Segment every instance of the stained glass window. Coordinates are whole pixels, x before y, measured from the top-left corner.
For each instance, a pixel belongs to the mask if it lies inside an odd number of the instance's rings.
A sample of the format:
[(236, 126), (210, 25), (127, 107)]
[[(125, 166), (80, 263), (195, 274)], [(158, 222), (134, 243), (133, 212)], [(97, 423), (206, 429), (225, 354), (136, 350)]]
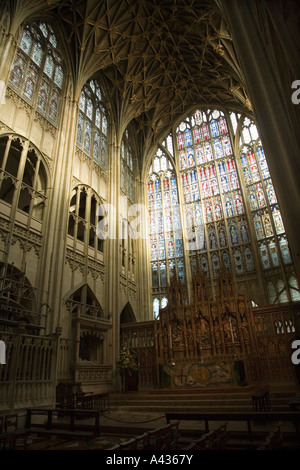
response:
[(130, 131), (126, 130), (123, 137), (121, 145), (121, 157), (120, 161), (121, 169), (121, 189), (128, 197), (131, 202), (134, 202), (135, 198), (134, 173), (136, 165), (135, 164), (135, 159), (129, 137), (129, 132)]
[[(204, 112), (197, 110), (194, 114), (186, 118), (178, 127), (176, 132), (177, 142), (182, 128), (191, 129), (192, 140), (188, 149), (185, 142), (181, 142), (181, 148), (179, 153), (181, 177), (180, 181), (182, 186), (185, 220), (188, 242), (187, 247), (192, 261), (196, 253), (208, 248), (210, 261), (206, 257), (201, 259), (207, 275), (212, 279), (217, 277), (220, 269), (220, 259), (229, 268), (234, 270), (236, 274), (243, 274), (245, 270), (250, 272), (256, 270), (251, 247), (248, 224), (245, 215), (245, 209), (240, 182), (233, 153), (227, 120), (223, 112), (218, 110)], [(193, 153), (195, 156), (193, 170), (185, 163), (188, 152)], [(193, 234), (198, 233), (198, 243), (194, 242)], [(243, 250), (234, 248), (244, 245)]]
[(79, 111), (77, 123), (77, 146), (89, 156), (96, 163), (105, 170), (107, 169), (107, 162), (108, 156), (106, 134), (107, 136), (107, 120), (105, 112), (105, 109), (99, 99), (102, 95), (98, 83), (94, 80), (90, 80), (83, 88), (80, 96), (79, 105)]
[[(198, 109), (179, 124), (173, 136), (174, 154), (178, 162), (177, 180), (173, 166), (171, 170), (172, 176), (168, 181), (161, 177), (166, 167), (162, 164), (164, 149), (159, 149), (152, 162), (148, 190), (149, 217), (151, 240), (151, 255), (153, 283), (153, 294), (159, 305), (164, 291), (164, 287), (169, 279), (171, 266), (176, 266), (178, 275), (184, 265), (184, 259), (189, 261), (187, 268), (193, 273), (197, 264), (197, 257), (204, 272), (213, 284), (219, 273), (222, 264), (231, 271), (239, 285), (248, 291), (250, 285), (254, 296), (260, 291), (260, 299), (255, 299), (256, 306), (263, 298), (266, 303), (291, 301), (300, 298), (299, 286), (296, 277), (292, 274), (293, 264), (284, 225), (266, 157), (256, 126), (251, 119), (235, 112), (226, 113), (220, 110), (202, 110)], [(184, 237), (184, 245), (181, 238), (174, 236), (175, 231), (181, 229), (181, 221)], [(261, 289), (259, 277), (266, 286)], [(176, 264), (176, 256), (182, 260)], [(178, 192), (176, 180), (180, 186)]]
[[(298, 283), (294, 292), (288, 282), (288, 268), (293, 263), (290, 254), (283, 221), (271, 177), (263, 147), (255, 123), (248, 118), (244, 118), (240, 138), (240, 159), (242, 170), (242, 177), (249, 200), (249, 205), (256, 237), (258, 244), (261, 267), (265, 273), (266, 289), (268, 293), (268, 297), (267, 301), (271, 303), (278, 302), (290, 301), (295, 298), (295, 292), (299, 293), (299, 288)], [(279, 265), (283, 268), (279, 270)], [(272, 280), (269, 280), (271, 275)]]
[[(174, 168), (167, 150), (163, 148), (159, 147), (154, 157), (150, 166), (148, 182), (148, 201), (149, 221), (150, 243), (150, 252), (152, 272), (153, 315), (156, 317), (160, 308), (163, 308), (168, 284), (172, 275), (172, 269), (174, 268), (183, 283), (185, 280), (185, 266), (183, 256), (183, 245), (179, 204), (178, 190), (176, 181)], [(191, 134), (186, 134), (187, 142), (190, 142)]]
[(23, 31), (12, 68), (9, 81), (9, 85), (18, 93), (45, 118), (55, 124), (57, 124), (64, 85), (64, 77), (62, 57), (57, 47), (58, 46), (54, 31), (50, 25), (43, 23), (32, 25), (26, 25)]

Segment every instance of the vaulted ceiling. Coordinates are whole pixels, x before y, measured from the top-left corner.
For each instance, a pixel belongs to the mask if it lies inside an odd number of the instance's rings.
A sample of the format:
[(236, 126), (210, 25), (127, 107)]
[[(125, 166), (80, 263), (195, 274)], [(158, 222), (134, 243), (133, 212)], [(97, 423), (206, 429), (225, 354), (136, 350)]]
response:
[(12, 30), (32, 18), (55, 19), (63, 35), (70, 59), (73, 74), (75, 99), (79, 96), (81, 88), (87, 79), (98, 75), (105, 87), (111, 103), (115, 122), (121, 133), (130, 122), (134, 123), (136, 134), (145, 151), (168, 133), (171, 127), (183, 114), (197, 105), (221, 106), (226, 105), (242, 110), (250, 108), (230, 33), (220, 7), (222, 1), (212, 0), (35, 0), (11, 0), (10, 5), (10, 13), (15, 22), (11, 26)]

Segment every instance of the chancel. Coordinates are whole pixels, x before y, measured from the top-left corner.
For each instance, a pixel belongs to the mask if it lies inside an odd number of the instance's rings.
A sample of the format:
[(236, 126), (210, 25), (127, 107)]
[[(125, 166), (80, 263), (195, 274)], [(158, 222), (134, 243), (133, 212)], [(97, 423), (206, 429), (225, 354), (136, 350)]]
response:
[[(142, 396), (152, 412), (187, 412), (191, 393), (199, 411), (221, 412), (225, 407), (209, 408), (222, 394), (232, 400), (231, 409), (238, 411), (282, 412), (279, 421), (298, 423), (300, 365), (292, 361), (293, 345), (300, 337), (300, 243), (300, 158), (298, 85), (300, 81), (300, 14), (298, 1), (180, 0), (40, 0), (32, 2), (2, 0), (0, 10), (0, 342), (5, 345), (5, 359), (0, 360), (0, 446), (17, 446), (16, 434), (7, 435), (8, 416), (15, 416), (26, 430), (26, 446), (34, 420), (46, 416), (47, 438), (35, 446), (49, 444), (50, 427), (59, 447), (57, 432), (52, 428), (62, 409), (74, 435), (77, 419), (83, 409), (88, 410), (93, 432), (97, 433), (108, 410), (135, 412), (129, 394), (134, 394), (136, 404)], [(94, 445), (78, 432), (79, 446)], [(173, 441), (168, 423), (168, 443), (161, 444), (166, 449)], [(164, 409), (150, 402), (156, 394)]]

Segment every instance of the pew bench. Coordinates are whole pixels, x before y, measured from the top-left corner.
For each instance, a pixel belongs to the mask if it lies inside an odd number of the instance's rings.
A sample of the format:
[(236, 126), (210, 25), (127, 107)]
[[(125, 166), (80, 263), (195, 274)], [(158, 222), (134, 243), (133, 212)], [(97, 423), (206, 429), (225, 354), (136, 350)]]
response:
[[(87, 437), (91, 438), (100, 435), (100, 416), (103, 414), (101, 410), (64, 409), (63, 412), (59, 409), (50, 409), (28, 408), (26, 418), (25, 428), (38, 434), (49, 434), (63, 435), (67, 437)], [(39, 416), (43, 416), (47, 419), (41, 423), (41, 419), (39, 418), (37, 423), (33, 418)], [(93, 420), (93, 422), (83, 422), (83, 420), (88, 421)]]
[(68, 409), (87, 409), (94, 410), (109, 411), (110, 407), (109, 398), (109, 393), (104, 393), (84, 392), (82, 386), (81, 382), (59, 382), (56, 387), (56, 407), (63, 410)]
[(255, 411), (250, 411), (248, 412), (203, 412), (199, 413), (189, 412), (166, 412), (165, 417), (168, 424), (172, 420), (187, 421), (185, 420), (204, 421), (205, 425), (205, 433), (210, 432), (209, 425), (209, 421), (221, 421), (219, 422), (228, 421), (247, 421), (248, 433), (250, 440), (252, 439), (252, 432), (251, 423), (253, 422), (284, 421), (293, 422), (298, 433), (298, 425), (300, 421), (300, 411), (278, 411), (274, 412), (270, 411), (261, 412)]

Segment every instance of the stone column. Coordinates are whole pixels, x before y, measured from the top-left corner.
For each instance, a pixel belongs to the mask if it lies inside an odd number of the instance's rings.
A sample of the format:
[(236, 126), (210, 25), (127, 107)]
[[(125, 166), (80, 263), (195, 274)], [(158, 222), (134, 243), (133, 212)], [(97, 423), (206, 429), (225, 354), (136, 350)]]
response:
[[(292, 102), (292, 82), (300, 77), (300, 55), (294, 53), (300, 40), (289, 33), (289, 26), (279, 5), (274, 12), (274, 3), (280, 4), (283, 10), (285, 2), (270, 2), (262, 0), (259, 12), (257, 8), (257, 2), (248, 2), (237, 0), (222, 0), (221, 5), (229, 23), (229, 27), (241, 67), (243, 77), (253, 109), (255, 118), (266, 154), (268, 163), (278, 199), (298, 277), (300, 273), (300, 246), (299, 242), (300, 224), (300, 195), (299, 186), (300, 164), (300, 143), (299, 139), (300, 117), (300, 104), (296, 105)], [(282, 43), (289, 49), (293, 49), (293, 53), (285, 55)], [(297, 60), (299, 64), (290, 64), (291, 58)], [(299, 76), (294, 75), (295, 70), (299, 70)], [(295, 2), (290, 1), (286, 2), (293, 5)]]

